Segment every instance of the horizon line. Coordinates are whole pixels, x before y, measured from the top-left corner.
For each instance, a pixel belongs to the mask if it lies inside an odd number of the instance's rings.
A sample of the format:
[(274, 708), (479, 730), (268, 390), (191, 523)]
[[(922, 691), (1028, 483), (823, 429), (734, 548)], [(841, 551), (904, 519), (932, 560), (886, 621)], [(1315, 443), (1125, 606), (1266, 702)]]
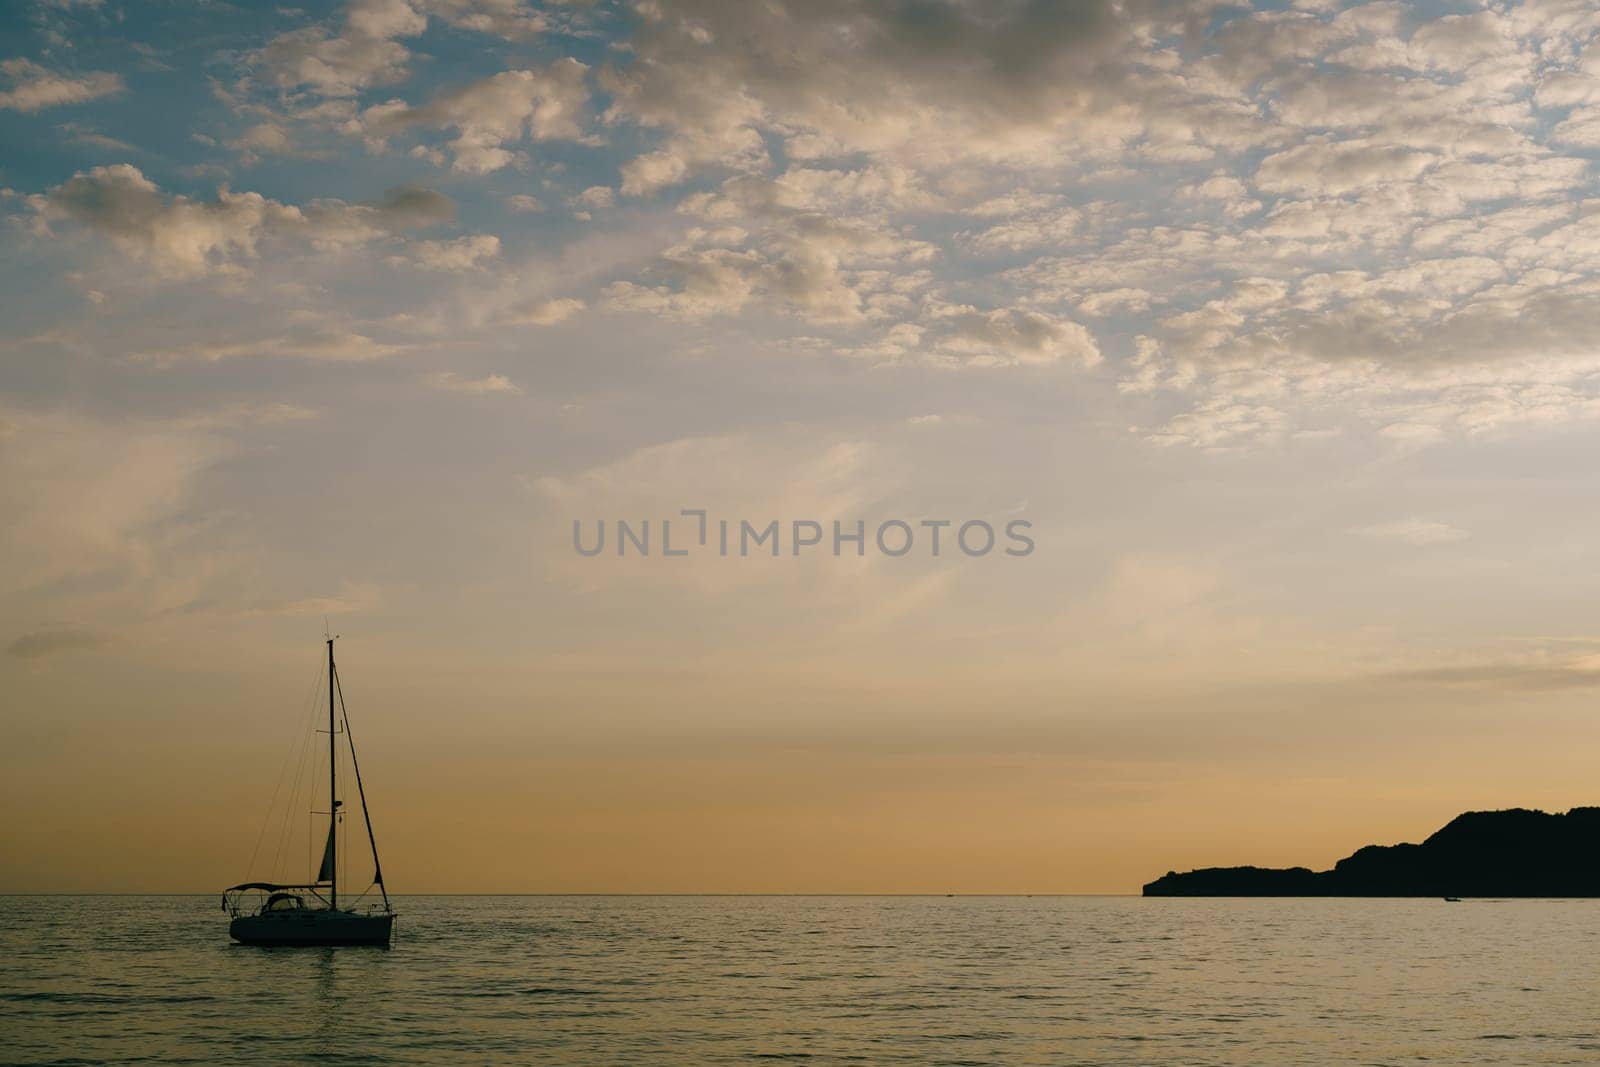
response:
[[(942, 898), (961, 897), (985, 898), (1078, 897), (1138, 897), (1140, 892), (950, 892), (928, 891), (906, 892), (719, 891), (473, 891), (469, 892), (399, 892), (390, 894), (391, 898), (406, 897), (450, 897), (463, 896), (486, 897), (864, 897)], [(126, 891), (38, 890), (34, 891), (0, 891), (0, 898), (33, 896), (92, 897), (191, 896), (200, 897), (217, 895), (221, 890), (195, 891)]]

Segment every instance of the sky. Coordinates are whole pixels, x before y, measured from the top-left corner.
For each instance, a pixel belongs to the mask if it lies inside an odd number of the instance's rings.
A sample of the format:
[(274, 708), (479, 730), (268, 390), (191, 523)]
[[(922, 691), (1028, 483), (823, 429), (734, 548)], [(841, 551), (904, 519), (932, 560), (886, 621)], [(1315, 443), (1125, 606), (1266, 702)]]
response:
[[(1465, 809), (1598, 803), (1600, 341), (1600, 14), (1588, 3), (1020, 2), (359, 0), (302, 6), (51, 1), (4, 5), (0, 66), (0, 891), (198, 891), (305, 871), (252, 867), (252, 849), (314, 706), (325, 630), (340, 634), (340, 670), (393, 892), (1129, 892), (1170, 869), (1243, 863), (1324, 867), (1363, 844), (1420, 839)], [(616, 552), (619, 519), (653, 534), (649, 554)], [(951, 547), (966, 522), (998, 532), (992, 552)], [(740, 552), (738, 532), (777, 521), (778, 543)], [(903, 555), (875, 540), (894, 521), (913, 538)], [(794, 550), (796, 523), (816, 523), (823, 543)], [(832, 523), (866, 536), (833, 552)]]

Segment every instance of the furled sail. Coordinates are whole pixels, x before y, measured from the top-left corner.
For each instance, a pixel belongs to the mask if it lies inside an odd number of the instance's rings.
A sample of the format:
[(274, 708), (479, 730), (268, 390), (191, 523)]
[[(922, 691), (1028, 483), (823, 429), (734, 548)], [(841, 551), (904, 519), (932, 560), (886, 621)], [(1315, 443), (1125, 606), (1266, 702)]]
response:
[(331, 819), (329, 831), (317, 877), (317, 882), (331, 882), (335, 876), (335, 844), (334, 837), (336, 825)]

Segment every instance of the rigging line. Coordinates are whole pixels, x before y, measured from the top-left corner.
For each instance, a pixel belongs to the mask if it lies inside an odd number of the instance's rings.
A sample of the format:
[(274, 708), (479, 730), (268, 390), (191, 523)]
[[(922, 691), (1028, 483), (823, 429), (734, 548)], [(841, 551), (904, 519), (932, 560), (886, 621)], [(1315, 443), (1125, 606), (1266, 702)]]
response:
[(386, 910), (389, 903), (376, 847), (375, 836), (364, 792), (364, 787), (360, 773), (346, 706), (342, 693), (342, 686), (339, 681), (336, 666), (332, 667), (334, 687), (337, 693), (353, 770), (356, 780), (364, 818), (374, 863), (374, 882), (380, 889)]
[[(274, 857), (274, 876), (282, 874), (289, 850), (292, 845), (293, 828), (295, 824), (294, 813), (297, 809), (311, 741), (314, 737), (313, 722), (308, 722), (301, 733), (299, 754), (296, 763), (295, 776), (283, 810), (278, 842)], [(314, 704), (311, 714), (315, 714)]]
[[(275, 851), (273, 871), (275, 875), (283, 872), (283, 865), (292, 847), (293, 828), (296, 822), (293, 817), (301, 796), (301, 784), (305, 779), (306, 767), (316, 733), (315, 726), (317, 711), (317, 702), (312, 699), (308, 722), (302, 732), (299, 758), (297, 762), (295, 778), (283, 812), (278, 844)], [(316, 689), (320, 689), (320, 685), (325, 676), (319, 664)]]
[(274, 879), (282, 880), (287, 849), (293, 834), (293, 814), (297, 807), (306, 749), (304, 731), (302, 730), (294, 765), (294, 772), (282, 809), (278, 814), (278, 833), (273, 854), (271, 874)]
[[(298, 746), (298, 738), (291, 738), (285, 754), (285, 758), (276, 777), (274, 791), (261, 823), (249, 861), (244, 869), (247, 877), (254, 873), (255, 866), (266, 832), (276, 808), (278, 798), (288, 775), (288, 771)], [(310, 702), (311, 697), (307, 696), (302, 702), (303, 706)]]
[[(274, 852), (272, 872), (275, 878), (282, 874), (286, 850), (292, 835), (293, 817), (300, 790), (300, 783), (303, 777), (307, 746), (307, 740), (310, 735), (310, 715), (314, 715), (315, 704), (313, 699), (308, 699), (309, 713), (302, 713), (307, 715), (308, 721), (302, 728), (299, 735), (299, 747), (295, 762), (295, 771), (280, 819), (278, 840)], [(317, 678), (313, 684), (312, 695), (314, 699), (316, 683), (321, 678), (320, 665)]]

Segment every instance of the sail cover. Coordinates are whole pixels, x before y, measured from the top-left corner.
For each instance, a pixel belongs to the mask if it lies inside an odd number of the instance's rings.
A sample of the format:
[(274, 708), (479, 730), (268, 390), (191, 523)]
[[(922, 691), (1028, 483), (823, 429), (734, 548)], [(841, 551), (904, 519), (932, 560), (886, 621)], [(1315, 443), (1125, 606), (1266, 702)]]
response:
[(335, 876), (335, 846), (334, 842), (335, 824), (331, 819), (329, 831), (317, 877), (318, 882), (332, 882)]

